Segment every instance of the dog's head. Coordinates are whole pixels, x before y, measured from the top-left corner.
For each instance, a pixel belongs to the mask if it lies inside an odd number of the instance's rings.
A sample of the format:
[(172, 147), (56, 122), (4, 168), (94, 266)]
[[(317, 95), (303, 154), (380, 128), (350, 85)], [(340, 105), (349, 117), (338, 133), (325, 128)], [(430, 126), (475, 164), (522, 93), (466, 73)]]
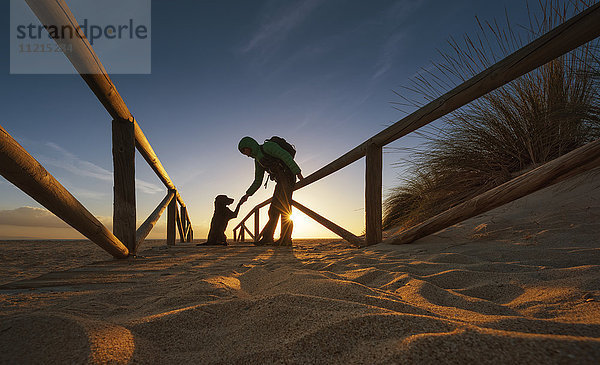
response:
[(229, 196), (223, 195), (218, 195), (215, 199), (215, 207), (225, 207), (233, 203), (234, 201), (234, 199), (227, 197)]

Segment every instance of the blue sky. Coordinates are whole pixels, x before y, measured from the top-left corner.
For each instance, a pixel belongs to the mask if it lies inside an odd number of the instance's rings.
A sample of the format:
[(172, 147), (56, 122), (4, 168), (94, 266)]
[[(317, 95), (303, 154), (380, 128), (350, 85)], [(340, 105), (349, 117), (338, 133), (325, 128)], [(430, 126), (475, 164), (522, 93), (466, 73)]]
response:
[[(148, 75), (113, 75), (112, 79), (186, 201), (198, 239), (205, 236), (212, 213), (214, 196), (224, 193), (238, 200), (253, 180), (253, 164), (236, 150), (238, 140), (247, 134), (261, 141), (273, 135), (282, 135), (298, 147), (297, 161), (306, 176), (404, 116), (389, 103), (400, 99), (395, 95), (421, 67), (427, 67), (431, 60), (439, 60), (437, 49), (448, 50), (447, 39), (476, 32), (475, 15), (483, 20), (504, 19), (505, 8), (514, 24), (526, 23), (526, 2), (514, 0), (488, 1), (382, 0), (375, 1), (335, 0), (265, 1), (152, 1), (152, 73)], [(93, 213), (108, 223), (112, 214), (111, 118), (78, 75), (10, 75), (8, 54), (0, 59), (0, 97), (3, 102), (1, 125), (53, 174)], [(359, 235), (364, 228), (364, 164), (362, 160), (336, 174), (297, 192), (295, 199)], [(40, 220), (44, 213), (38, 203), (0, 177), (0, 238), (36, 237), (71, 238), (79, 237), (59, 224)], [(167, 192), (142, 159), (137, 157), (138, 219), (143, 221)], [(400, 155), (388, 152), (384, 158), (384, 191), (398, 184), (400, 170), (390, 166)], [(315, 224), (300, 221), (296, 236), (331, 236), (327, 231)], [(273, 184), (261, 190), (243, 207), (241, 216), (272, 193)], [(1, 20), (3, 29), (9, 30), (9, 2), (2, 2)], [(391, 147), (409, 147), (418, 142), (413, 136), (392, 143)], [(164, 238), (163, 221), (151, 237)], [(0, 38), (1, 49), (9, 48), (8, 37)]]

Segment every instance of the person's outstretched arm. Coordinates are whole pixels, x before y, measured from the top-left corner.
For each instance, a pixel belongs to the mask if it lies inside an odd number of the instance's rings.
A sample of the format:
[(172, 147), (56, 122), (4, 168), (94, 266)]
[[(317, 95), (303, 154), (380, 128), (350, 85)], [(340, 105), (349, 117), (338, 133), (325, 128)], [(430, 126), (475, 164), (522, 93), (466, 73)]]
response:
[(257, 191), (262, 184), (262, 183), (264, 176), (265, 171), (263, 167), (256, 161), (255, 162), (255, 177), (253, 182), (246, 192), (246, 194), (239, 200), (242, 204), (251, 196)]

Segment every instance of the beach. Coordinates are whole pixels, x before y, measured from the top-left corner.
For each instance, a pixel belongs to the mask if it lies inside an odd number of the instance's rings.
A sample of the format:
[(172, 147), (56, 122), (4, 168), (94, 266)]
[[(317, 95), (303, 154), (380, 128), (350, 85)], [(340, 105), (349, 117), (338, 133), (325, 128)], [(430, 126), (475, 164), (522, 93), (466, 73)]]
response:
[(162, 240), (145, 242), (138, 257), (117, 261), (87, 241), (60, 242), (8, 241), (0, 243), (2, 261), (0, 295), (0, 363), (321, 363), (371, 363), (597, 364), (600, 357), (600, 177), (597, 169), (538, 192), (410, 244), (399, 246), (383, 243), (366, 248), (355, 248), (340, 240), (295, 240), (294, 247), (257, 247), (248, 242), (222, 247), (197, 247), (189, 243), (167, 248)]

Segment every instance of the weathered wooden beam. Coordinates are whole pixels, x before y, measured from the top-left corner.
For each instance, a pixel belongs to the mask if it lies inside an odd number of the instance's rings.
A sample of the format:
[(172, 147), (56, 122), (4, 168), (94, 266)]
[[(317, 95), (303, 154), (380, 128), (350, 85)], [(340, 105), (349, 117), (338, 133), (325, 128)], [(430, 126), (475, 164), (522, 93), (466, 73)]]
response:
[(381, 242), (382, 238), (382, 150), (381, 146), (374, 144), (368, 145), (366, 156), (365, 206), (366, 228), (366, 241), (367, 245), (373, 245)]
[(385, 129), (368, 140), (295, 184), (295, 189), (299, 189), (315, 182), (341, 169), (358, 160), (364, 156), (369, 145), (373, 143), (380, 146), (384, 146), (431, 122), (460, 108), (472, 101), (503, 85), (592, 40), (600, 35), (600, 3), (597, 3), (522, 48), (443, 95)]
[(179, 234), (181, 244), (182, 243), (185, 241), (184, 238), (183, 224), (182, 221), (181, 216), (178, 209), (176, 207), (176, 223)]
[(238, 241), (237, 236), (237, 228), (234, 228), (233, 230), (234, 242), (237, 242)]
[(187, 231), (188, 225), (188, 223), (186, 211), (186, 207), (182, 206), (180, 208), (180, 214), (182, 227), (183, 235), (183, 242), (187, 241), (187, 237), (188, 229)]
[(0, 125), (0, 174), (9, 181), (34, 199), (83, 235), (115, 257), (120, 258), (126, 258), (130, 251), (93, 215), (37, 161), (16, 141)]
[(187, 224), (186, 222), (187, 227), (187, 231), (186, 236), (187, 242), (192, 242), (193, 240), (193, 231), (192, 227), (191, 220), (189, 217), (189, 214), (186, 206), (185, 211), (185, 217)]
[(259, 218), (260, 208), (255, 208), (254, 213), (254, 237), (253, 237), (255, 242), (258, 242), (260, 238), (260, 229)]
[(189, 239), (189, 234), (191, 229), (192, 228), (188, 225), (185, 230), (184, 232), (184, 236), (186, 240), (186, 242), (190, 242)]
[(363, 244), (360, 238), (356, 236), (350, 232), (339, 226), (299, 203), (295, 201), (292, 201), (292, 205), (301, 211), (308, 216), (339, 236), (353, 245), (362, 246)]
[(135, 143), (133, 123), (128, 120), (119, 119), (112, 122), (112, 149), (114, 172), (113, 176), (114, 180), (114, 185), (113, 190), (114, 194), (113, 217), (113, 233), (128, 249), (131, 254), (135, 254), (136, 244), (136, 209), (135, 164)]
[(505, 204), (581, 173), (600, 166), (600, 139), (575, 150), (511, 180), (476, 197), (469, 200), (402, 232), (388, 241), (393, 244), (402, 244), (409, 243), (460, 222)]
[[(134, 119), (128, 108), (87, 39), (83, 35), (79, 37), (55, 38), (59, 45), (68, 44), (70, 47), (60, 47), (64, 49), (69, 49), (69, 52), (64, 52), (66, 56), (114, 120), (120, 119), (131, 120), (134, 124), (137, 149), (167, 188), (171, 190), (176, 190), (167, 173), (138, 124)], [(79, 25), (64, 0), (25, 0), (28, 5), (43, 25), (56, 26), (58, 30), (64, 27), (72, 27), (79, 30)], [(186, 205), (177, 192), (177, 199), (182, 206)]]
[(257, 241), (255, 239), (255, 235), (250, 231), (248, 227), (244, 226), (244, 228), (253, 241)]
[(167, 195), (144, 222), (136, 231), (136, 247), (133, 253), (137, 253), (138, 248), (146, 238), (160, 218), (169, 203), (173, 200), (175, 196), (175, 192), (172, 190), (170, 190)]
[(167, 245), (175, 245), (176, 230), (177, 208), (177, 199), (172, 199), (169, 204), (167, 208)]
[(245, 226), (242, 224), (240, 228), (239, 236), (238, 237), (240, 242), (245, 242)]

